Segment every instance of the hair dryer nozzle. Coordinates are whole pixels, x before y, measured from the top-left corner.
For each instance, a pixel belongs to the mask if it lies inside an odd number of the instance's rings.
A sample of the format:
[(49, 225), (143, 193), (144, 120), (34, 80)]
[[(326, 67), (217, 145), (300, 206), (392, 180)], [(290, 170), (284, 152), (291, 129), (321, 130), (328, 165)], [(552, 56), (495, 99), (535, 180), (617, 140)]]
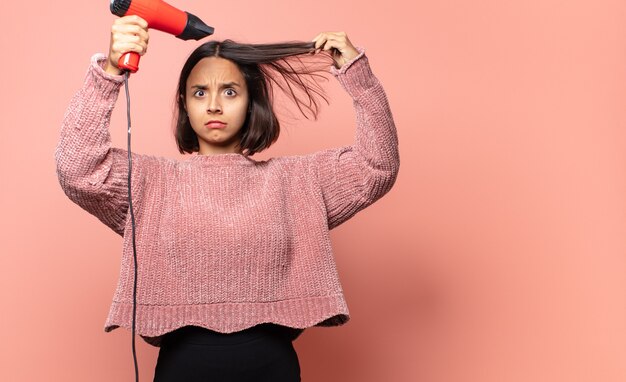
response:
[(131, 0), (111, 0), (110, 3), (110, 9), (111, 13), (120, 17), (124, 16), (128, 10), (131, 4)]
[(187, 14), (187, 23), (182, 33), (176, 36), (177, 37), (184, 40), (189, 40), (191, 39), (198, 40), (214, 33), (214, 28), (207, 25), (200, 19), (196, 16), (188, 12), (184, 12)]

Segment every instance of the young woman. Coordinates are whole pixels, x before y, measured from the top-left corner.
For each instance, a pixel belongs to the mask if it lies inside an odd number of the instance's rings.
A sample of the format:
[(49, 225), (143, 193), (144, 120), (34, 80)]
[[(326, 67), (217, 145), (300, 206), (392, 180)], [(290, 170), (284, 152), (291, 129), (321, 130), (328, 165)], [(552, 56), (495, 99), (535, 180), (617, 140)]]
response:
[[(193, 153), (187, 161), (132, 154), (132, 201), (136, 222), (136, 249), (138, 265), (137, 331), (147, 342), (160, 347), (154, 381), (254, 381), (291, 382), (300, 380), (300, 368), (291, 342), (305, 327), (343, 325), (349, 317), (332, 254), (328, 232), (385, 194), (393, 186), (399, 167), (396, 131), (384, 91), (371, 71), (363, 51), (357, 50), (344, 33), (320, 33), (312, 42), (258, 45), (213, 41), (202, 45), (191, 54), (182, 70), (179, 82), (176, 139), (180, 152)], [(59, 182), (69, 198), (124, 237), (121, 274), (105, 330), (131, 326), (133, 278), (134, 274), (132, 232), (127, 189), (128, 152), (111, 147), (108, 129), (111, 113), (123, 81), (117, 62), (122, 52), (146, 53), (148, 38), (147, 23), (134, 15), (114, 21), (109, 56), (94, 55), (83, 86), (73, 99), (65, 116), (56, 155)], [(305, 115), (316, 115), (318, 97), (322, 95), (314, 79), (320, 72), (306, 63), (312, 58), (327, 57), (330, 69), (354, 101), (357, 123), (355, 144), (306, 155), (257, 161), (250, 156), (269, 147), (278, 138), (279, 124), (273, 110), (273, 87), (286, 92)]]

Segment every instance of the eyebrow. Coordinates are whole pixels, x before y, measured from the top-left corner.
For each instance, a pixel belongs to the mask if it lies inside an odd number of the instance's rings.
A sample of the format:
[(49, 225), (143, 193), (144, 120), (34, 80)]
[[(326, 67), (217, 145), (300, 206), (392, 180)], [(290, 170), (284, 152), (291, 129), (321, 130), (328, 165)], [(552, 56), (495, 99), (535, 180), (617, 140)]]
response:
[[(236, 82), (232, 81), (234, 82), (230, 82), (222, 83), (218, 86), (223, 89), (223, 88), (236, 87), (241, 87), (241, 85)], [(206, 90), (210, 87), (207, 85), (197, 84), (190, 87), (193, 89)]]

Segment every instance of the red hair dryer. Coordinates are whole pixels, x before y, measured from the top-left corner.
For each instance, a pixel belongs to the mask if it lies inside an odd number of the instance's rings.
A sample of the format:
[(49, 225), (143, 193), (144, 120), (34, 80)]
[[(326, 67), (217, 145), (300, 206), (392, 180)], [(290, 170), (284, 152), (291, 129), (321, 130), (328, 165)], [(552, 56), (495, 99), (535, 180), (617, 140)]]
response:
[[(207, 25), (195, 15), (180, 10), (168, 4), (161, 0), (111, 0), (110, 5), (110, 9), (112, 13), (120, 17), (130, 15), (136, 15), (146, 20), (149, 27), (174, 35), (179, 38), (185, 40), (193, 39), (198, 40), (214, 33), (214, 28)], [(138, 69), (140, 55), (135, 52), (129, 52), (122, 55), (118, 61), (118, 65), (120, 69), (129, 71), (135, 73)]]

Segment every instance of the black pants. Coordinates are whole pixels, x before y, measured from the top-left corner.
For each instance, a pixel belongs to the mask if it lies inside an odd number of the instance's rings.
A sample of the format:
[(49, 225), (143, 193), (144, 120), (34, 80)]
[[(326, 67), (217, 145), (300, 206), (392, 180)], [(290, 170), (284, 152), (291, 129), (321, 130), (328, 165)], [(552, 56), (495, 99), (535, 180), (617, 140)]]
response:
[(292, 339), (300, 333), (291, 329), (275, 325), (265, 324), (231, 334), (223, 334), (197, 327), (187, 326), (165, 335), (162, 341), (155, 372), (154, 382), (300, 382), (300, 368), (297, 355), (292, 344)]

